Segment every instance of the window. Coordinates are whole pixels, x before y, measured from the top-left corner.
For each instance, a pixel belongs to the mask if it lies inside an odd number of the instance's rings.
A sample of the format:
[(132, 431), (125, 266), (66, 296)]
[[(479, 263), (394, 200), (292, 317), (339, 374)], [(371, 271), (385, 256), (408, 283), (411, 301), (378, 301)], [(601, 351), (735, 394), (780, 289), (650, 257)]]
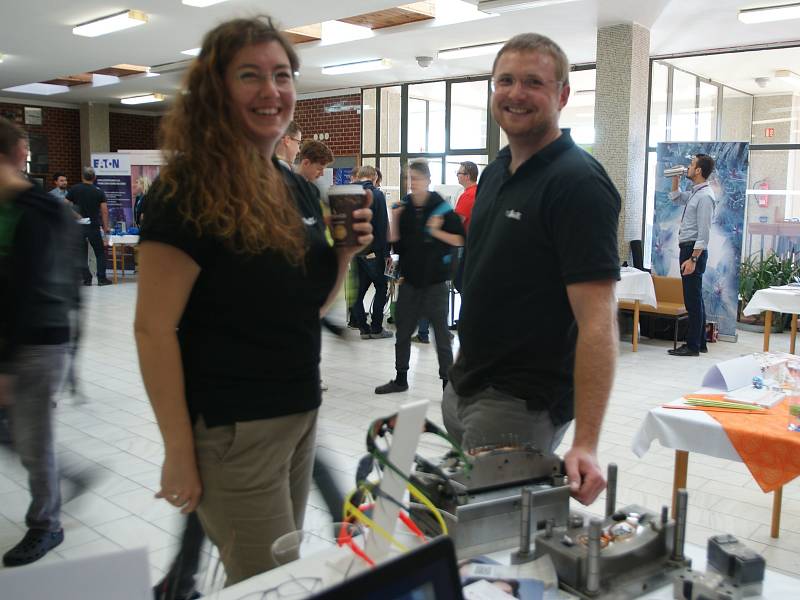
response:
[(445, 102), (446, 86), (445, 81), (412, 85), (408, 87), (408, 153), (424, 153), (443, 152), (445, 147)]
[(376, 89), (363, 90), (362, 97), (362, 138), (361, 142), (362, 150), (362, 154), (375, 154), (377, 102), (376, 97)]
[(573, 140), (586, 149), (590, 149), (595, 141), (594, 117), (596, 70), (591, 68), (586, 70), (574, 71), (570, 73), (570, 86), (571, 90), (569, 99), (561, 114), (559, 122), (562, 128), (570, 128)]
[(488, 85), (486, 80), (453, 83), (451, 89), (450, 149), (477, 149), (486, 147), (487, 133), (487, 115)]
[(696, 131), (696, 115), (697, 79), (694, 75), (675, 69), (673, 73), (672, 102), (671, 121), (668, 128), (669, 134), (668, 141), (692, 141), (697, 140)]
[(667, 141), (667, 111), (669, 67), (659, 62), (652, 62), (650, 110), (649, 144), (652, 148), (659, 142)]
[[(401, 87), (399, 86), (380, 88), (380, 153), (399, 153), (401, 148)], [(367, 154), (367, 152), (362, 152), (362, 154)]]
[(697, 139), (701, 141), (713, 141), (717, 140), (717, 104), (719, 88), (715, 85), (700, 81), (699, 86), (697, 113)]

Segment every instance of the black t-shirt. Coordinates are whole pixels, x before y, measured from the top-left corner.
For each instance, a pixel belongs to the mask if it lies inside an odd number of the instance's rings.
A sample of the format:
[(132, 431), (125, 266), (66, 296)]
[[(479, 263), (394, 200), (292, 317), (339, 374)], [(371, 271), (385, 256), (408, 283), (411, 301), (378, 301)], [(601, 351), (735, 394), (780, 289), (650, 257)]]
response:
[(621, 199), (602, 166), (593, 157), (575, 145), (566, 129), (561, 137), (522, 164), (512, 176), (509, 172), (511, 154), (507, 146), (487, 168), (480, 180), (467, 243), (459, 327), (460, 351), (449, 377), (459, 395), (470, 396), (490, 386), (527, 401), (530, 410), (548, 410), (555, 424), (565, 423), (574, 417), (574, 365), (577, 328), (567, 295), (568, 284), (619, 279), (617, 230)]
[(279, 166), (304, 221), (308, 244), (305, 265), (293, 266), (280, 254), (269, 250), (259, 255), (241, 255), (228, 250), (218, 238), (207, 235), (198, 237), (184, 222), (174, 203), (161, 200), (159, 181), (155, 183), (147, 196), (147, 213), (141, 232), (141, 240), (161, 242), (175, 246), (190, 256), (201, 268), (179, 324), (178, 332), (188, 405), (193, 420), (202, 414), (208, 427), (299, 413), (317, 408), (321, 401), (319, 366), (321, 337), (319, 312), (335, 282), (337, 271), (336, 254), (326, 241), (320, 207), (298, 176)]
[(94, 185), (84, 183), (80, 183), (71, 187), (67, 193), (66, 198), (75, 205), (78, 212), (85, 218), (90, 218), (91, 225), (101, 226), (102, 222), (100, 214), (100, 205), (107, 202), (104, 192)]
[(427, 222), (432, 215), (443, 216), (442, 230), (448, 233), (464, 236), (463, 224), (447, 202), (437, 192), (431, 192), (425, 205), (418, 207), (414, 206), (409, 194), (403, 200), (404, 208), (401, 214), (398, 227), (400, 240), (395, 245), (400, 257), (400, 272), (405, 281), (416, 287), (422, 287), (449, 280), (453, 271), (454, 247), (432, 237), (428, 231)]

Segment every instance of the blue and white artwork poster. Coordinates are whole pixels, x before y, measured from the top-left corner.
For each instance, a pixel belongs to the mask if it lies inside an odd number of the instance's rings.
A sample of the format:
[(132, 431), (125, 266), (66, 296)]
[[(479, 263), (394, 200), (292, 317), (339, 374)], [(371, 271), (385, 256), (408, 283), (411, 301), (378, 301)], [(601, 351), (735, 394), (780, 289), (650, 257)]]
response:
[[(749, 144), (745, 142), (666, 142), (657, 145), (655, 205), (653, 229), (652, 272), (656, 275), (680, 277), (678, 237), (683, 207), (670, 201), (671, 178), (662, 176), (664, 169), (680, 165), (689, 166), (694, 155), (701, 153), (714, 157), (716, 165), (709, 181), (716, 198), (715, 208), (708, 250), (709, 257), (703, 280), (703, 292), (707, 321), (717, 321), (720, 335), (735, 339), (737, 314), (739, 269), (743, 236), (749, 161)], [(692, 182), (684, 178), (681, 184), (681, 190), (691, 189)]]

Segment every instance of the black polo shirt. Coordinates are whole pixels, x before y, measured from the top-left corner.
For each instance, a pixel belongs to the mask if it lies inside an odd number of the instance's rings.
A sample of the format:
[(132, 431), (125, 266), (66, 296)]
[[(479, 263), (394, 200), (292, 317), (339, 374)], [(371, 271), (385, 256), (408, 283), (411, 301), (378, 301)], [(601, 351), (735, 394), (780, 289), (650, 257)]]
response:
[(468, 397), (490, 386), (527, 401), (529, 410), (548, 410), (555, 424), (562, 424), (574, 418), (574, 388), (573, 379), (577, 326), (566, 294), (568, 284), (619, 278), (617, 231), (621, 199), (602, 166), (592, 156), (575, 145), (567, 129), (560, 137), (520, 166), (512, 176), (509, 171), (511, 155), (507, 146), (485, 170), (480, 180), (467, 243), (459, 332), (461, 349), (449, 377), (459, 395)]
[(319, 312), (333, 287), (337, 276), (337, 256), (325, 237), (325, 227), (318, 199), (312, 197), (305, 179), (279, 166), (304, 224), (307, 246), (305, 261), (302, 265), (292, 265), (277, 251), (267, 250), (257, 255), (237, 253), (227, 248), (223, 241), (210, 234), (198, 234), (179, 212), (176, 202), (164, 200), (161, 182), (157, 179), (147, 196), (147, 213), (141, 232), (141, 240), (165, 243), (182, 250), (199, 265), (200, 270), (179, 323), (178, 332), (187, 403), (193, 420), (201, 414), (209, 427), (300, 413), (318, 408), (321, 401), (319, 365), (321, 337)]

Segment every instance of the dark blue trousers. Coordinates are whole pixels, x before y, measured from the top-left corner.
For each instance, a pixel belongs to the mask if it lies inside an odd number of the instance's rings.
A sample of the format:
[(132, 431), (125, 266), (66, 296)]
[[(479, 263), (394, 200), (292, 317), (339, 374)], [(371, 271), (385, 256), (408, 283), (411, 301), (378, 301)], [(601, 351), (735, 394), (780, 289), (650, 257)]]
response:
[[(684, 303), (689, 315), (688, 322), (688, 328), (686, 336), (686, 343), (690, 350), (698, 351), (706, 346), (705, 333), (706, 316), (702, 292), (703, 288), (702, 280), (706, 267), (708, 254), (705, 249), (698, 257), (694, 272), (689, 275), (682, 275), (682, 280)], [(694, 242), (680, 243), (680, 264), (684, 263), (692, 255)]]

